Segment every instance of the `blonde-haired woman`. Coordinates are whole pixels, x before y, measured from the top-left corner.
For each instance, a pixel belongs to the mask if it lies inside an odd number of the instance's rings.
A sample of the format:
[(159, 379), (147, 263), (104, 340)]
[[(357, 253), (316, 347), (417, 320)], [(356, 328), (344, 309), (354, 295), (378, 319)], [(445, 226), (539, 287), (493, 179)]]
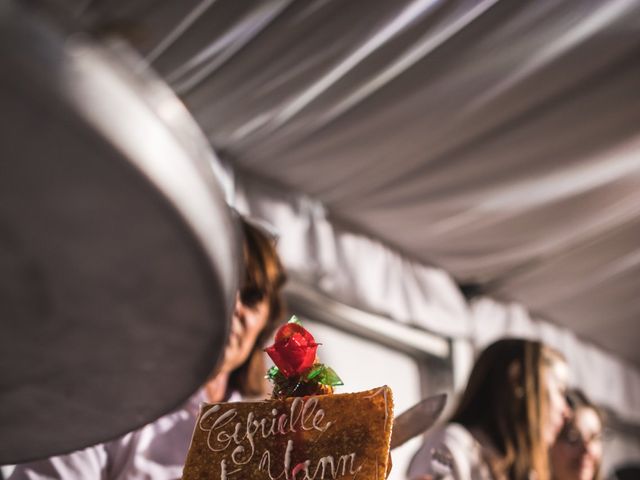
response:
[(551, 478), (548, 460), (548, 450), (555, 440), (569, 412), (565, 397), (569, 369), (564, 358), (559, 352), (539, 342), (522, 339), (502, 339), (488, 346), (479, 356), (472, 370), (468, 383), (457, 408), (447, 424), (429, 434), (423, 446), (413, 459), (409, 468), (409, 479), (448, 478), (458, 480), (547, 480)]

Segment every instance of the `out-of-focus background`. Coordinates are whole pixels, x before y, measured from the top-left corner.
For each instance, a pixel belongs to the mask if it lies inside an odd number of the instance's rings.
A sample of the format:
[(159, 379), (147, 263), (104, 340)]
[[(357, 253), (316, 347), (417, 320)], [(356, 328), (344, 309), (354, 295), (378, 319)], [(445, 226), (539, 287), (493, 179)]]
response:
[[(390, 384), (399, 413), (425, 395), (444, 391), (455, 394), (464, 384), (475, 353), (491, 341), (505, 335), (539, 338), (565, 353), (572, 369), (572, 382), (608, 411), (610, 431), (605, 445), (604, 472), (625, 463), (640, 462), (640, 77), (640, 2), (633, 0), (438, 1), (434, 0), (355, 1), (231, 0), (36, 0), (24, 3), (27, 14), (42, 21), (64, 42), (85, 41), (106, 49), (131, 75), (156, 75), (183, 102), (159, 104), (159, 116), (191, 114), (213, 152), (209, 160), (229, 206), (270, 224), (279, 235), (278, 248), (291, 278), (286, 291), (289, 305), (321, 342), (320, 357), (342, 376), (346, 392)], [(420, 441), (418, 437), (394, 452), (392, 480), (399, 480)], [(138, 142), (151, 145), (156, 138), (140, 132)], [(95, 114), (92, 97), (83, 105)]]

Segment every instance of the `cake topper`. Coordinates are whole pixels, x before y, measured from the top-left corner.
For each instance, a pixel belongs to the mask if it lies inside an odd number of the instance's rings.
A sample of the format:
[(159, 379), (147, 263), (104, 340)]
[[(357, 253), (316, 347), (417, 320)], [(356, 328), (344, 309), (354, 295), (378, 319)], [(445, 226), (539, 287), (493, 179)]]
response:
[(311, 334), (302, 325), (299, 319), (295, 315), (276, 332), (274, 344), (265, 349), (275, 365), (268, 370), (267, 377), (273, 384), (273, 398), (279, 398), (333, 393), (333, 388), (344, 384), (333, 369), (319, 362), (317, 355), (317, 349), (319, 345)]

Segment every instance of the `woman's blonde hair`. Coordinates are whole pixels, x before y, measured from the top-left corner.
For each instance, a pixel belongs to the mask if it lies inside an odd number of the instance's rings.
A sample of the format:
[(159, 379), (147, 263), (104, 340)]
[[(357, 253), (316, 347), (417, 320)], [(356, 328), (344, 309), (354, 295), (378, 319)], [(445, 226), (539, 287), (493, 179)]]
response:
[(521, 339), (503, 339), (493, 343), (480, 354), (473, 368), (466, 388), (451, 420), (472, 429), (478, 429), (487, 435), (501, 455), (499, 459), (486, 458), (495, 479), (506, 478), (513, 480), (530, 479), (534, 475), (537, 480), (548, 480), (550, 476), (547, 451), (548, 447), (543, 440), (543, 428), (549, 409), (548, 395), (544, 374), (556, 361), (565, 361), (560, 353), (537, 341)]
[(281, 263), (275, 247), (275, 241), (263, 230), (241, 218), (241, 228), (243, 236), (243, 252), (244, 268), (241, 279), (240, 296), (241, 301), (250, 307), (253, 302), (260, 302), (266, 297), (269, 305), (268, 316), (266, 326), (259, 335), (247, 360), (229, 375), (229, 390), (235, 390), (244, 396), (257, 396), (264, 395), (266, 383), (264, 378), (266, 371), (264, 359), (263, 345), (274, 333), (285, 314), (285, 307), (281, 294), (281, 290), (286, 280), (286, 273)]

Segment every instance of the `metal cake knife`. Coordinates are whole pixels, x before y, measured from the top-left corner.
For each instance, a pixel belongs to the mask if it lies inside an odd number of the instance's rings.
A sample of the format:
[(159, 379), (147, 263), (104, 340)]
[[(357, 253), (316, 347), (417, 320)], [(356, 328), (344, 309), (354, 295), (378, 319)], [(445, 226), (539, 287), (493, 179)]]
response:
[(442, 412), (446, 403), (447, 394), (438, 394), (424, 399), (419, 402), (395, 418), (393, 426), (390, 444), (391, 449), (397, 448), (412, 438), (424, 432), (434, 424)]

